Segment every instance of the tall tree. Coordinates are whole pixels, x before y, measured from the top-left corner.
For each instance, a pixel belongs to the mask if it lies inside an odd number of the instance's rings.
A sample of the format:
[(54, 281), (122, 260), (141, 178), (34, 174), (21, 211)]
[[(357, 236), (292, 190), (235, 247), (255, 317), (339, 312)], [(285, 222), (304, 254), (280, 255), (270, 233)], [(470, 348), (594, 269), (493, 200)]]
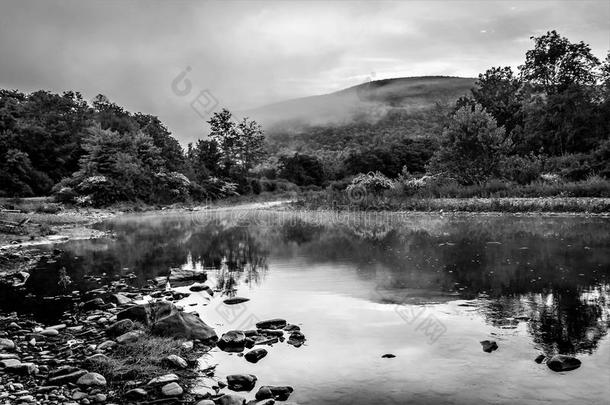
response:
[(583, 86), (595, 85), (597, 79), (595, 71), (600, 65), (599, 59), (594, 56), (589, 45), (583, 42), (573, 43), (553, 30), (539, 37), (531, 37), (535, 44), (534, 49), (527, 51), (524, 65), (520, 66), (521, 76), (524, 81), (528, 81), (538, 86), (548, 94), (564, 91), (572, 85)]

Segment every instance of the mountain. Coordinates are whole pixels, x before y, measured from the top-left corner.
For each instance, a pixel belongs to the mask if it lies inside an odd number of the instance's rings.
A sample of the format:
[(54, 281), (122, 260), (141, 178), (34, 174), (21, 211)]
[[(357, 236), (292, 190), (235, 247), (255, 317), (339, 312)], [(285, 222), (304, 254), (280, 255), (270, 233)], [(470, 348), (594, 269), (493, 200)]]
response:
[(267, 129), (281, 122), (291, 122), (311, 125), (338, 124), (350, 123), (355, 117), (378, 119), (384, 116), (388, 111), (399, 109), (409, 112), (416, 112), (431, 108), (438, 102), (452, 103), (461, 96), (467, 94), (473, 86), (476, 79), (470, 78), (436, 76), (386, 79), (368, 82), (329, 94), (300, 98), (277, 103), (242, 112), (241, 114), (262, 123)]

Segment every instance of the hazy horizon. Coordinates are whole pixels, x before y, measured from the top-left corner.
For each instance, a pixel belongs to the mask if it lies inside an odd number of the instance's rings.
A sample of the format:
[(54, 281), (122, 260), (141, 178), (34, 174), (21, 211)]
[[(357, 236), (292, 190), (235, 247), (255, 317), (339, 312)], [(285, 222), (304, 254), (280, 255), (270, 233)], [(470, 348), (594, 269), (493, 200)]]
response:
[[(204, 118), (190, 107), (201, 91), (220, 107), (240, 111), (295, 98), (330, 93), (370, 80), (418, 76), (445, 76), (474, 77), (491, 66), (518, 66), (532, 44), (530, 37), (554, 29), (571, 40), (588, 42), (597, 56), (602, 58), (610, 47), (610, 1), (480, 1), (330, 2), (305, 2), (185, 1), (181, 2), (135, 1), (88, 2), (54, 0), (45, 2), (30, 1), (0, 3), (0, 87), (28, 92), (41, 89), (59, 92), (70, 90), (80, 91), (88, 101), (100, 92), (128, 110), (158, 115), (183, 145), (205, 135)], [(192, 88), (183, 96), (171, 82), (185, 69)]]

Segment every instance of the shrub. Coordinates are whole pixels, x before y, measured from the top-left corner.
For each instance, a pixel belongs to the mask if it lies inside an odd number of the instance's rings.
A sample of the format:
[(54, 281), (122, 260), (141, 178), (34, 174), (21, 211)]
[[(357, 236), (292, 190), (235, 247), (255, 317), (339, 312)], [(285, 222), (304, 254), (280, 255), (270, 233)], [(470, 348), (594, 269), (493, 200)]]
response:
[(520, 184), (528, 184), (538, 179), (542, 171), (542, 163), (541, 159), (532, 155), (527, 157), (517, 156), (508, 156), (501, 160), (499, 171), (502, 177)]
[(356, 176), (347, 187), (348, 194), (358, 189), (362, 189), (369, 193), (376, 195), (381, 194), (385, 190), (391, 190), (394, 186), (394, 182), (380, 172), (370, 172), (366, 174), (361, 173)]

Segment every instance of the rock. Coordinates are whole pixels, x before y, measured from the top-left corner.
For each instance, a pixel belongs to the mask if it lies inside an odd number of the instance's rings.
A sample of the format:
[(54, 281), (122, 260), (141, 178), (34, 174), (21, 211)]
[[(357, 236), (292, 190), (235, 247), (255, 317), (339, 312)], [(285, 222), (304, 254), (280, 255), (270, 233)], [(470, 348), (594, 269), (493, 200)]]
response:
[(182, 395), (183, 391), (182, 387), (178, 384), (176, 382), (172, 382), (163, 386), (161, 389), (163, 395), (166, 396), (178, 396)]
[(579, 368), (581, 365), (581, 361), (573, 357), (565, 355), (553, 355), (547, 362), (547, 366), (552, 370), (556, 372), (569, 371)]
[(213, 296), (213, 291), (209, 286), (202, 284), (194, 284), (188, 289), (193, 292), (198, 292), (205, 291), (209, 294)]
[(221, 338), (218, 340), (217, 345), (221, 350), (229, 352), (240, 352), (244, 350), (246, 342), (245, 341), (246, 338), (244, 332), (237, 330), (232, 330), (223, 334)]
[(95, 298), (88, 301), (83, 304), (83, 309), (84, 311), (88, 311), (102, 308), (106, 305), (102, 298)]
[(498, 346), (496, 342), (495, 341), (491, 341), (485, 340), (486, 341), (481, 341), (480, 343), (482, 346), (484, 352), (490, 353), (498, 349)]
[(15, 344), (12, 340), (3, 338), (0, 338), (0, 350), (14, 350), (15, 348)]
[[(269, 398), (261, 401), (253, 400), (248, 402), (246, 405), (275, 405), (276, 403), (274, 399)], [(286, 404), (289, 405), (293, 405), (291, 404)]]
[(293, 391), (293, 388), (289, 386), (261, 386), (257, 393), (256, 392), (255, 398), (258, 400), (272, 399), (280, 401), (286, 401), (289, 397)]
[(88, 394), (84, 392), (78, 391), (77, 391), (73, 393), (71, 397), (73, 400), (77, 400), (78, 401), (84, 398), (88, 397)]
[(299, 347), (303, 345), (306, 339), (304, 334), (299, 331), (296, 331), (291, 333), (287, 342), (287, 343), (296, 347)]
[(216, 399), (216, 404), (219, 405), (243, 405), (246, 403), (246, 399), (243, 397), (237, 395), (229, 394), (225, 394), (217, 400)]
[(227, 382), (229, 390), (238, 391), (250, 391), (255, 385), (257, 380), (256, 376), (249, 374), (236, 374), (227, 376)]
[(123, 319), (114, 323), (107, 328), (106, 332), (110, 337), (114, 337), (119, 336), (126, 333), (130, 331), (134, 328), (134, 322), (130, 319)]
[(393, 358), (397, 357), (393, 354), (386, 354), (382, 355), (382, 358)]
[(16, 354), (0, 353), (0, 360), (14, 359), (18, 359), (20, 358)]
[(22, 402), (30, 403), (35, 402), (35, 400), (34, 396), (30, 395), (25, 395), (18, 398), (17, 399), (17, 403), (24, 403)]
[(178, 311), (177, 307), (171, 303), (160, 301), (159, 302), (137, 305), (126, 309), (117, 313), (117, 320), (129, 319), (135, 322), (139, 322), (147, 326), (150, 326), (158, 320), (170, 315)]
[(22, 363), (17, 367), (14, 370), (15, 373), (22, 375), (36, 375), (39, 373), (39, 369), (37, 365), (33, 363), (29, 362), (25, 363)]
[(105, 350), (109, 349), (113, 347), (117, 344), (116, 342), (111, 340), (108, 340), (103, 342), (96, 347), (96, 350)]
[(246, 360), (252, 363), (256, 363), (263, 358), (268, 354), (267, 350), (262, 348), (258, 348), (250, 351), (245, 354), (244, 356)]
[(539, 364), (541, 364), (544, 360), (546, 357), (545, 355), (541, 354), (535, 358), (535, 362)]
[(136, 330), (138, 331), (131, 331), (124, 334), (116, 338), (116, 342), (120, 344), (124, 344), (134, 342), (138, 340), (143, 334), (144, 336), (144, 331)]
[(141, 388), (137, 388), (130, 390), (125, 393), (125, 397), (126, 399), (137, 400), (141, 400), (146, 398), (148, 394), (149, 393), (145, 390)]
[(106, 379), (100, 374), (92, 372), (89, 372), (80, 377), (77, 381), (77, 385), (87, 387), (105, 387), (107, 384)]
[(208, 399), (204, 399), (196, 403), (195, 405), (215, 405), (214, 401)]
[(98, 394), (93, 395), (93, 397), (91, 398), (94, 403), (103, 403), (107, 400), (107, 396), (105, 394), (101, 393), (96, 393)]
[(169, 384), (170, 383), (179, 381), (179, 377), (175, 374), (167, 374), (162, 376), (154, 378), (148, 382), (148, 385), (153, 386)]
[(120, 306), (129, 304), (133, 301), (132, 300), (126, 296), (120, 293), (115, 293), (117, 294), (111, 294), (108, 298), (109, 301), (115, 304)]
[(270, 319), (272, 320), (267, 320), (259, 322), (256, 325), (257, 329), (280, 329), (284, 328), (287, 324), (286, 320), (282, 319)]
[(296, 325), (292, 324), (288, 324), (282, 329), (285, 331), (289, 332), (300, 331), (300, 327)]
[(47, 337), (51, 337), (59, 335), (59, 331), (56, 329), (46, 329), (42, 331), (39, 334)]
[(188, 365), (186, 360), (181, 357), (177, 355), (172, 354), (163, 359), (163, 363), (167, 364), (174, 368), (181, 369), (187, 368)]
[(88, 357), (84, 360), (85, 364), (90, 364), (88, 365), (99, 363), (104, 363), (109, 361), (109, 359), (106, 355), (99, 353), (93, 355)]
[(249, 298), (237, 297), (234, 297), (230, 298), (223, 300), (223, 303), (227, 305), (234, 305), (246, 302), (250, 300)]
[(8, 371), (10, 371), (22, 364), (20, 360), (16, 359), (6, 359), (1, 361), (0, 362), (0, 369), (4, 369)]
[(151, 331), (154, 335), (168, 337), (181, 338), (190, 340), (193, 339), (199, 339), (203, 341), (209, 342), (217, 340), (217, 336), (213, 329), (203, 322), (196, 314), (180, 312), (175, 312), (170, 315), (159, 320), (153, 325)]

